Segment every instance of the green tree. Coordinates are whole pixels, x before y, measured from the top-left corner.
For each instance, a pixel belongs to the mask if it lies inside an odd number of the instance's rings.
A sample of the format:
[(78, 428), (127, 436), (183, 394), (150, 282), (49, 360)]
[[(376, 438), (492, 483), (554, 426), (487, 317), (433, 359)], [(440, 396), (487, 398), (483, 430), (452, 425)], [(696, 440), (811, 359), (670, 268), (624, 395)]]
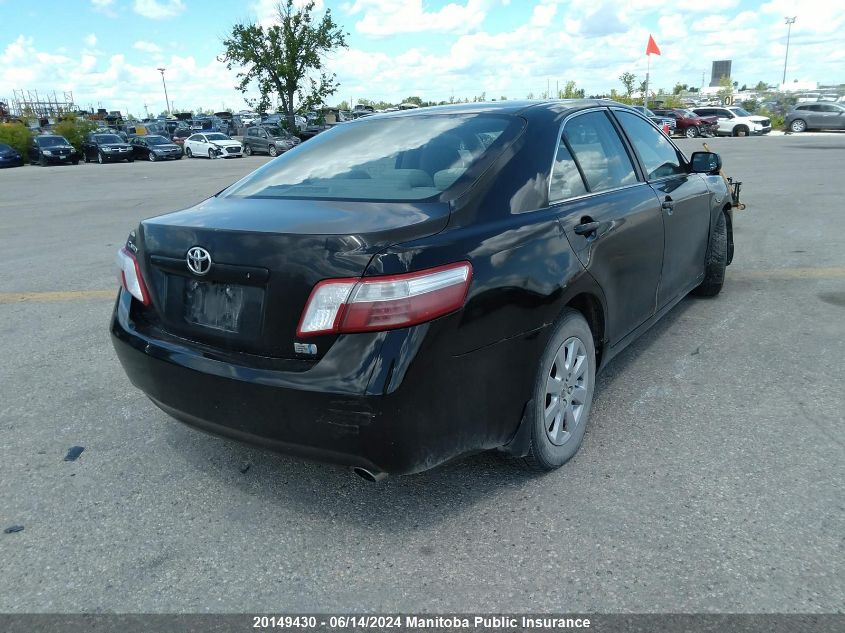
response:
[(720, 79), (719, 84), (720, 87), (717, 94), (722, 103), (725, 103), (726, 99), (733, 95), (733, 84), (728, 76), (723, 75)]
[(678, 95), (682, 92), (686, 92), (689, 88), (688, 84), (686, 84), (676, 83), (676, 84), (673, 89), (673, 93), (674, 95)]
[(277, 97), (291, 129), (295, 127), (294, 113), (299, 109), (316, 107), (338, 90), (336, 75), (324, 71), (324, 58), (336, 49), (346, 47), (346, 33), (334, 22), (330, 8), (318, 20), (314, 14), (315, 1), (310, 0), (300, 7), (294, 6), (294, 0), (284, 0), (277, 5), (278, 22), (265, 28), (255, 23), (233, 25), (230, 35), (222, 41), (226, 51), (220, 59), (228, 68), (239, 67), (237, 88), (245, 93), (253, 83), (257, 86), (260, 96), (257, 106), (262, 112), (270, 107), (272, 95)]
[(566, 99), (583, 98), (585, 93), (583, 89), (578, 89), (575, 81), (571, 80), (567, 81), (563, 89), (558, 94), (558, 98)]
[(74, 115), (67, 115), (58, 123), (52, 127), (55, 134), (62, 136), (70, 142), (78, 152), (82, 152), (82, 143), (87, 135), (98, 128), (96, 122), (78, 118)]
[(507, 97), (503, 95), (498, 99), (501, 101), (506, 101), (507, 99)]
[(340, 102), (337, 106), (338, 110), (343, 110), (347, 111), (352, 109), (351, 108), (349, 104), (346, 100)]
[(635, 89), (636, 80), (636, 76), (632, 73), (628, 72), (624, 72), (619, 78), (620, 81), (625, 89), (625, 94), (629, 102), (632, 98), (633, 93)]
[(754, 89), (757, 91), (765, 91), (769, 88), (767, 83), (763, 81), (759, 81), (755, 86)]
[(402, 103), (412, 103), (416, 105), (421, 107), (425, 105), (422, 100), (419, 96), (409, 96), (402, 101)]
[(32, 134), (29, 128), (25, 125), (18, 122), (12, 123), (0, 123), (0, 143), (4, 143), (9, 145), (17, 151), (26, 160), (28, 153), (29, 146), (32, 140)]

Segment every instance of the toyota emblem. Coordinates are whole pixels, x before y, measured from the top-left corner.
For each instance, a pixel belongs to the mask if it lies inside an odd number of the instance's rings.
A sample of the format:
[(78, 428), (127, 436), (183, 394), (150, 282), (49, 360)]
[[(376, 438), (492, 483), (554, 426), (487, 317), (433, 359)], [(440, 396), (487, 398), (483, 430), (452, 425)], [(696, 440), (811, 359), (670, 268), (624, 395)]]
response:
[(196, 246), (189, 249), (187, 253), (186, 259), (189, 270), (190, 270), (197, 275), (204, 275), (209, 272), (212, 262), (211, 257), (208, 251), (201, 247)]

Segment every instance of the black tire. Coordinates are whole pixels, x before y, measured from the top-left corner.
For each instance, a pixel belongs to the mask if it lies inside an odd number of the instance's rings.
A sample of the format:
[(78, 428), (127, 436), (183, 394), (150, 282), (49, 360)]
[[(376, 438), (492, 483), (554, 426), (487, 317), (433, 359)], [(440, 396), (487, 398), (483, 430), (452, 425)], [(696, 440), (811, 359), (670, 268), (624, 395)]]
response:
[(149, 151), (148, 156), (148, 160), (151, 162), (156, 162), (157, 158), (154, 152), (153, 151)]
[(697, 127), (693, 125), (691, 125), (686, 128), (684, 135), (688, 138), (695, 138), (699, 136), (699, 131)]
[(45, 167), (47, 166), (47, 162), (45, 157), (42, 154), (39, 158), (39, 162), (40, 166)]
[(789, 127), (790, 131), (794, 133), (799, 133), (807, 131), (808, 127), (805, 121), (801, 119), (796, 119), (791, 122)]
[(192, 158), (192, 152), (190, 148), (186, 148), (185, 150), (185, 154), (188, 158)]
[(87, 163), (91, 162), (89, 154), (86, 150), (83, 154), (83, 158), (85, 163)]
[(78, 165), (79, 163), (79, 159), (74, 159), (76, 160), (72, 160), (72, 164), (74, 165)]
[(243, 149), (243, 154), (247, 156), (251, 156), (253, 153), (253, 151), (250, 145), (245, 145)]
[(211, 160), (215, 159), (214, 158), (214, 154), (212, 150), (210, 148), (208, 151), (208, 158)]
[[(589, 418), (595, 385), (596, 359), (593, 335), (586, 320), (578, 311), (566, 309), (555, 325), (546, 348), (540, 359), (534, 383), (533, 395), (523, 423), (529, 425), (530, 435), (528, 454), (519, 461), (526, 469), (537, 471), (549, 471), (560, 467), (575, 455), (581, 445)], [(565, 366), (558, 361), (559, 353), (563, 353), (563, 345), (573, 339), (581, 342), (584, 353), (583, 385), (586, 393), (574, 429), (565, 431), (566, 438), (560, 443), (555, 443), (551, 438), (551, 428), (547, 429), (547, 411), (554, 411), (555, 402), (548, 392), (547, 383), (551, 378), (559, 375), (564, 385), (568, 379)], [(566, 395), (566, 387), (557, 400), (562, 397), (575, 399), (575, 395)], [(552, 426), (565, 424), (562, 419), (558, 422), (555, 415)], [(567, 391), (572, 394), (571, 386)]]
[(738, 125), (733, 130), (733, 137), (745, 137), (749, 135), (749, 129), (743, 125)]
[(725, 214), (720, 213), (715, 225), (711, 239), (708, 246), (704, 279), (700, 285), (693, 290), (693, 295), (709, 297), (716, 296), (722, 289), (724, 282), (728, 251), (727, 226)]
[(275, 145), (271, 144), (268, 149), (269, 156), (274, 157), (278, 156), (278, 151)]
[(133, 163), (135, 159), (133, 158), (135, 157), (132, 157), (127, 159), (128, 163)]
[(103, 164), (106, 162), (104, 157), (102, 153), (98, 151), (97, 156), (97, 161), (99, 164)]

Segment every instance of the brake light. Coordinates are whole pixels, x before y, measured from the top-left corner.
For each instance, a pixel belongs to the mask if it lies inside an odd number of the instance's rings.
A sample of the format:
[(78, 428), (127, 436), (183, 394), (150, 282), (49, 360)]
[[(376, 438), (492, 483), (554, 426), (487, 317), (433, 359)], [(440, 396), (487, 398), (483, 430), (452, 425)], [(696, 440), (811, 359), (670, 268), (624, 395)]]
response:
[(134, 297), (145, 305), (150, 305), (150, 300), (149, 295), (140, 270), (136, 257), (125, 246), (118, 251), (116, 259), (119, 280), (122, 287), (126, 290)]
[(297, 330), (298, 337), (332, 333), (350, 333), (387, 330), (415, 325), (432, 320), (461, 308), (464, 304), (472, 277), (472, 266), (467, 261), (411, 273), (367, 278), (333, 279), (321, 281), (313, 289), (305, 308)]

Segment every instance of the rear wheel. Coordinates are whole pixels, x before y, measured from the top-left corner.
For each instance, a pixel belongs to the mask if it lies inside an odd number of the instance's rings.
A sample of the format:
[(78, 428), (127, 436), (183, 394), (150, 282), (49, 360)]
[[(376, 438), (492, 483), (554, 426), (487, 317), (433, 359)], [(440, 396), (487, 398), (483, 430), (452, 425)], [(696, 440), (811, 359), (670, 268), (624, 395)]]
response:
[(278, 155), (278, 151), (276, 147), (276, 146), (271, 144), (268, 149), (268, 152), (271, 157), (275, 157)]
[(807, 130), (807, 125), (805, 121), (801, 119), (795, 119), (790, 125), (790, 130), (794, 133), (799, 133), (803, 132)]
[(558, 321), (545, 351), (541, 357), (535, 380), (533, 398), (524, 423), (530, 424), (530, 443), (527, 456), (521, 460), (528, 469), (543, 471), (556, 469), (573, 457), (582, 443), (591, 408), (595, 383), (596, 357), (592, 333), (584, 317), (575, 310), (567, 309)]
[(247, 156), (251, 156), (253, 152), (253, 151), (250, 145), (245, 145), (243, 149), (243, 154)]
[(695, 138), (699, 136), (699, 132), (697, 127), (693, 125), (688, 126), (685, 131), (685, 136), (688, 138)]
[(190, 148), (185, 148), (185, 155), (189, 158), (193, 157), (192, 156), (192, 152)]
[(746, 137), (749, 133), (749, 129), (745, 126), (741, 125), (734, 128), (733, 132), (733, 136), (738, 137)]
[(724, 213), (720, 213), (718, 218), (708, 247), (704, 279), (700, 285), (693, 290), (693, 294), (700, 296), (716, 296), (723, 287), (727, 262), (728, 247), (726, 218)]

